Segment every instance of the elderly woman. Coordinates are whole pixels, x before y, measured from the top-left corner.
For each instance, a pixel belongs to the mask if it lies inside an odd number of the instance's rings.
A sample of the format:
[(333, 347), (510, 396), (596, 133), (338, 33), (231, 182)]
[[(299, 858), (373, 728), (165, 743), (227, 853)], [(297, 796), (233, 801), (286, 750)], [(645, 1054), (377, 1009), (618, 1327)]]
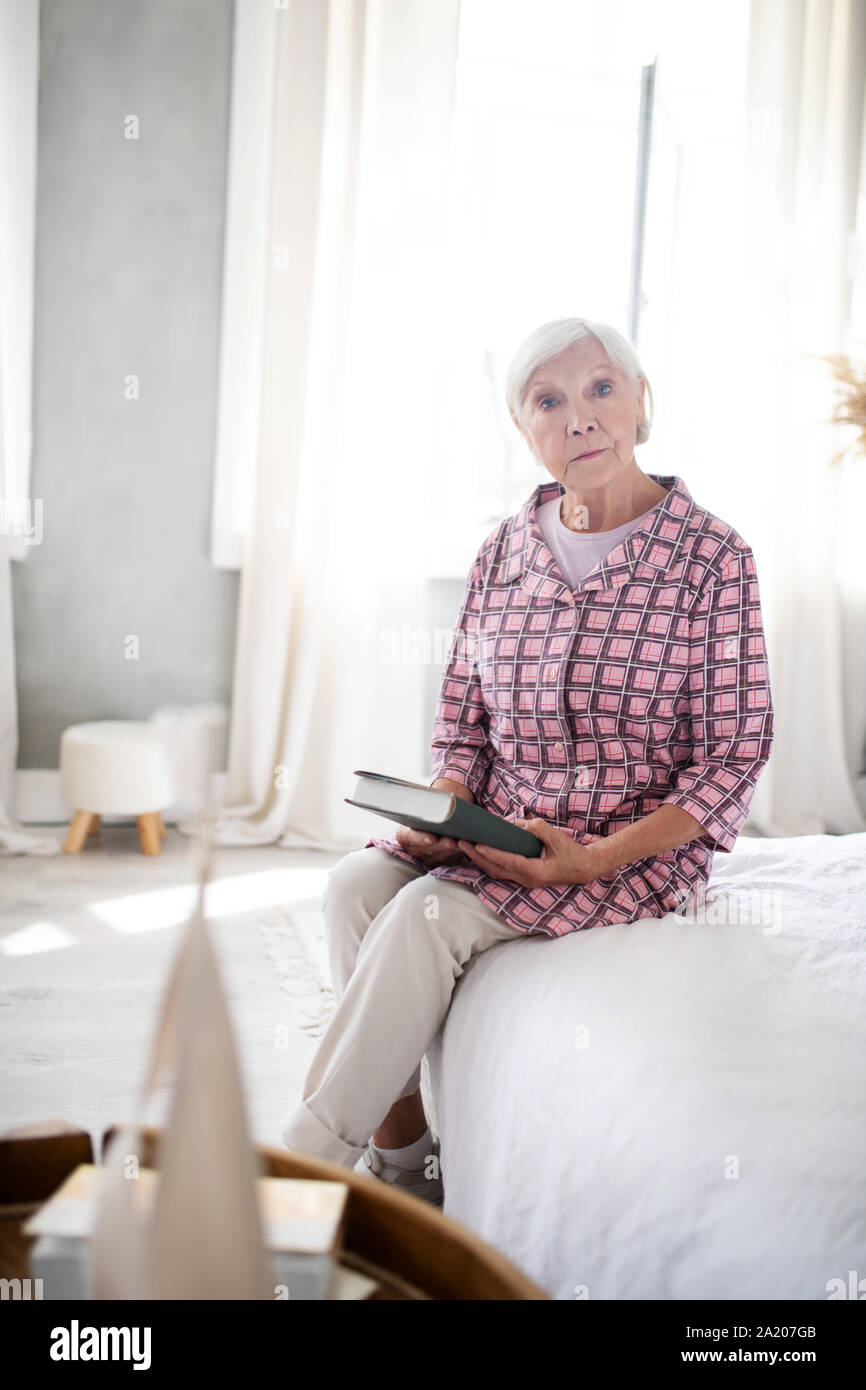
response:
[(436, 1203), (443, 1200), (437, 1141), (430, 1134), (419, 1091), (421, 1058), (447, 1013), (454, 986), (470, 956), (499, 942), (663, 916), (707, 883), (714, 852), (732, 850), (773, 739), (773, 713), (754, 557), (737, 530), (695, 502), (682, 478), (642, 473), (634, 449), (650, 435), (645, 403), (650, 384), (630, 343), (610, 325), (570, 318), (544, 324), (520, 346), (507, 373), (506, 394), (512, 420), (550, 477), (485, 539), (472, 566), (441, 685), (432, 738), (433, 785), (525, 826), (543, 842), (541, 857), (529, 858), (402, 827), (346, 856), (329, 874), (324, 913), (338, 1007), (316, 1053), (300, 1102), (282, 1126), (286, 1145), (357, 1167)]

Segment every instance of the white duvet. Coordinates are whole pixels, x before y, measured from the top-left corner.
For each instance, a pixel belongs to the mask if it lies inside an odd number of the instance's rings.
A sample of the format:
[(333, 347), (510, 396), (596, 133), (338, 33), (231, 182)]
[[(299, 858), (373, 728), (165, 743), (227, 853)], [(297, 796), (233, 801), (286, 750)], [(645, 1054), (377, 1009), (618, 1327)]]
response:
[(866, 1292), (866, 834), (766, 840), (741, 837), (731, 854), (715, 856), (707, 915), (732, 919), (699, 923), (673, 916), (575, 933), (558, 940), (530, 938), (499, 944), (471, 961), (457, 985), (449, 1014), (427, 1057), (445, 1180), (445, 1212), (479, 1233), (558, 1299), (819, 1299)]

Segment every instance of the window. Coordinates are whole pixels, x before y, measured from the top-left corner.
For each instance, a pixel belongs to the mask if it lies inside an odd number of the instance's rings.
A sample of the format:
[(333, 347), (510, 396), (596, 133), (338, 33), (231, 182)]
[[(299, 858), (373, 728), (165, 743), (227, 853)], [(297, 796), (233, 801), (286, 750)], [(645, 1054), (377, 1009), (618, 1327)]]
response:
[[(638, 165), (642, 68), (656, 61), (644, 245), (639, 351), (652, 381), (656, 408), (653, 436), (638, 457), (644, 471), (677, 472), (695, 425), (678, 395), (676, 448), (666, 447), (664, 382), (670, 370), (687, 381), (700, 418), (705, 417), (705, 361), (731, 351), (710, 321), (702, 361), (687, 350), (695, 284), (707, 281), (707, 304), (727, 293), (724, 276), (733, 274), (730, 220), (713, 212), (713, 189), (736, 189), (741, 146), (742, 85), (745, 68), (748, 0), (737, 0), (712, 26), (704, 8), (669, 0), (647, 5), (637, 0), (532, 0), (462, 0), (452, 133), (450, 180), (444, 229), (452, 334), (443, 355), (436, 429), (442, 476), (436, 521), (430, 527), (429, 574), (465, 575), (479, 544), (501, 519), (515, 511), (547, 473), (537, 467), (505, 410), (503, 377), (512, 353), (529, 331), (547, 319), (571, 314), (601, 319), (627, 333)], [(708, 276), (707, 265), (724, 269)]]
[(514, 511), (543, 478), (504, 408), (504, 374), (511, 355), (525, 334), (543, 320), (575, 313), (608, 321), (626, 332), (637, 164), (642, 62), (650, 60), (626, 22), (638, 7), (628, 4), (617, 7), (543, 0), (530, 6), (515, 0), (463, 0), (455, 90), (450, 179), (445, 232), (453, 331), (440, 393), (439, 450), (448, 479), (442, 501), (452, 500), (448, 524), (432, 528), (438, 537), (430, 556), (432, 571), (464, 575), (479, 543), (500, 519)]

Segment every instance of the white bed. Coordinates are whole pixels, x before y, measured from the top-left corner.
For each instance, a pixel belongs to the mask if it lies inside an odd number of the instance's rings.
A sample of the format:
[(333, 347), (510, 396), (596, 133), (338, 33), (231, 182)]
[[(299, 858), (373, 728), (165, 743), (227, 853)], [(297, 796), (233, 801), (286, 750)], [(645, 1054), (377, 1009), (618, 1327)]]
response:
[(729, 903), (729, 922), (699, 924), (667, 917), (579, 932), (557, 940), (530, 938), (499, 944), (470, 962), (455, 991), (450, 1012), (427, 1057), (445, 1180), (445, 1210), (501, 1250), (557, 1299), (826, 1299), (862, 1279), (860, 1298), (866, 1296), (866, 834), (766, 840), (741, 837), (730, 855), (716, 855), (710, 886)]

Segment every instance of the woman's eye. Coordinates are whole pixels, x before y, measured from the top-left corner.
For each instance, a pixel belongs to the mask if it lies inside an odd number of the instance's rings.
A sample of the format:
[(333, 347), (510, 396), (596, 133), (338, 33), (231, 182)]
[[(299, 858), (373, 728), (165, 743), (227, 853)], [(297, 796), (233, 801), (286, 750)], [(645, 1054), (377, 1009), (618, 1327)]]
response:
[[(556, 398), (548, 396), (549, 397), (540, 398), (538, 402), (539, 407), (544, 411), (546, 408), (547, 402), (551, 402), (555, 403)], [(595, 390), (597, 391), (602, 389), (602, 387), (606, 388), (608, 393), (613, 389), (611, 382), (602, 382), (597, 384)]]

